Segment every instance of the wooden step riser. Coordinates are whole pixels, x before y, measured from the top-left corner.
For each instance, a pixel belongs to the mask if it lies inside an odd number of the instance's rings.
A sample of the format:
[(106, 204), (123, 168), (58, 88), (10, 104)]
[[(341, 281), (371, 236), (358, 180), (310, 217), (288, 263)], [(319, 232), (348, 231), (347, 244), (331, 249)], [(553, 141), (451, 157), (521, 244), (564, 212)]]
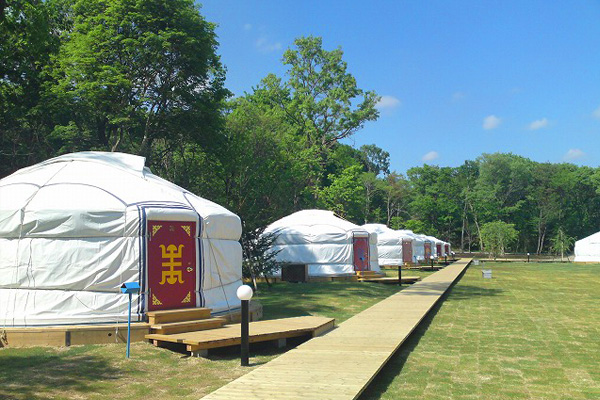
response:
[(165, 323), (169, 323), (205, 319), (210, 318), (211, 310), (206, 308), (200, 308), (196, 309), (170, 310), (148, 312), (147, 314), (150, 324), (153, 325)]
[(214, 319), (210, 319), (200, 322), (193, 323), (191, 322), (187, 324), (184, 323), (172, 326), (164, 326), (157, 325), (155, 329), (155, 327), (151, 327), (151, 332), (153, 333), (167, 335), (172, 334), (189, 332), (207, 330), (218, 328), (220, 328), (225, 324), (225, 320), (218, 318)]

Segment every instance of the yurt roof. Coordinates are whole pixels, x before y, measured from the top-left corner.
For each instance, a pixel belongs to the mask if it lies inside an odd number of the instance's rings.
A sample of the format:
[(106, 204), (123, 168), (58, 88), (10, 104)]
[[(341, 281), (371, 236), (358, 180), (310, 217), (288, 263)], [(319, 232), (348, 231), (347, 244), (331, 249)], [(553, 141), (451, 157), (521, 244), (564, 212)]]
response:
[(311, 209), (299, 211), (275, 221), (266, 228), (265, 232), (279, 232), (286, 231), (289, 233), (313, 235), (317, 235), (325, 233), (345, 233), (351, 231), (361, 231), (365, 232), (366, 230), (355, 224), (339, 217), (333, 211)]
[[(237, 240), (241, 233), (241, 224), (238, 217), (223, 207), (190, 192), (153, 174), (145, 165), (145, 158), (129, 154), (100, 152), (78, 152), (57, 157), (18, 171), (0, 181), (0, 236), (53, 235), (69, 235), (68, 231), (83, 226), (93, 225), (94, 221), (124, 220), (127, 208), (153, 204), (163, 207), (194, 209), (203, 219), (203, 237)], [(60, 223), (63, 230), (49, 229)]]

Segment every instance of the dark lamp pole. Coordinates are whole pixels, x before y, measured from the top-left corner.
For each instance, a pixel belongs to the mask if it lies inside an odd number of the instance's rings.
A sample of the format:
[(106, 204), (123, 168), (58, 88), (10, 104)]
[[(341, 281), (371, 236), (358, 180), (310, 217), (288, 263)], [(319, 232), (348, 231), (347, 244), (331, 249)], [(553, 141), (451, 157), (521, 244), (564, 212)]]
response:
[(249, 302), (253, 295), (253, 292), (251, 287), (247, 285), (241, 285), (237, 290), (237, 296), (241, 301), (241, 366), (249, 366)]

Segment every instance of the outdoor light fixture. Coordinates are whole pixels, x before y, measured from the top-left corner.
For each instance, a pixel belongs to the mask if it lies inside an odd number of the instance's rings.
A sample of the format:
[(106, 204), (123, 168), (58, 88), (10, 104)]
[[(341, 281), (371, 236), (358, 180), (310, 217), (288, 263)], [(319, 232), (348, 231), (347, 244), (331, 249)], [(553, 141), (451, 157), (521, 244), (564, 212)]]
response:
[(434, 256), (432, 255), (430, 256), (431, 264), (431, 270), (435, 269), (434, 268)]
[(527, 261), (529, 264), (530, 260), (530, 253), (527, 253)]
[(400, 287), (402, 284), (402, 279), (401, 266), (402, 265), (398, 264), (398, 283)]
[(249, 302), (253, 295), (253, 291), (251, 287), (247, 285), (243, 285), (238, 288), (236, 293), (238, 298), (241, 300), (241, 366), (249, 366)]
[(139, 282), (128, 282), (122, 284), (121, 289), (122, 294), (128, 294), (129, 299), (128, 322), (127, 344), (126, 357), (129, 358), (130, 356), (130, 350), (131, 328), (131, 314), (132, 298), (132, 294), (139, 292), (140, 288)]

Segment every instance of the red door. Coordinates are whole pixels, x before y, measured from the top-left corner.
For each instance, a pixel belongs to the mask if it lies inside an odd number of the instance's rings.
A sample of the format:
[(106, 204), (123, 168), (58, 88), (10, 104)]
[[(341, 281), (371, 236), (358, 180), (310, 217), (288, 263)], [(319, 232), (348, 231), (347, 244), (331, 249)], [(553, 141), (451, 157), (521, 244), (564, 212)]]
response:
[(450, 251), (449, 249), (449, 245), (447, 244), (445, 244), (445, 254), (448, 255), (449, 255)]
[(196, 307), (196, 268), (197, 270), (196, 222), (166, 221), (148, 221), (148, 280), (149, 296), (148, 311)]
[(369, 237), (367, 236), (364, 237), (360, 236), (353, 236), (353, 253), (354, 271), (365, 271), (370, 270), (369, 253)]
[(402, 242), (402, 258), (403, 264), (410, 263), (413, 261), (412, 242), (412, 241), (407, 239), (403, 239)]
[(436, 244), (437, 255), (438, 257), (442, 257), (442, 246), (439, 242), (438, 244)]
[(429, 242), (425, 242), (424, 245), (424, 251), (425, 261), (428, 262), (429, 262), (431, 254), (431, 243)]

